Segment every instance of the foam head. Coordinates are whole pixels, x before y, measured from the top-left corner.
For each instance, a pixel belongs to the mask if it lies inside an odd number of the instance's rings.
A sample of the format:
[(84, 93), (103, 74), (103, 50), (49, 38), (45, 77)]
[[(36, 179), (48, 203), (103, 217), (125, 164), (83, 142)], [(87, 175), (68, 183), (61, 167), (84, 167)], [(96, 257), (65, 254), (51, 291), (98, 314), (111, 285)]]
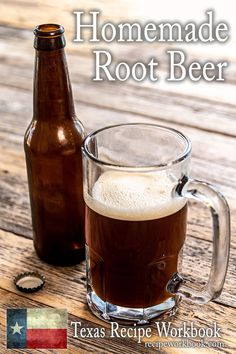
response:
[(108, 217), (123, 220), (148, 220), (155, 219), (167, 216), (176, 212), (182, 208), (186, 202), (184, 198), (173, 198), (172, 193), (174, 187), (176, 183), (171, 180), (164, 171), (147, 174), (109, 171), (102, 174), (95, 183), (93, 187), (91, 196), (85, 194), (85, 202), (89, 207), (98, 213)]

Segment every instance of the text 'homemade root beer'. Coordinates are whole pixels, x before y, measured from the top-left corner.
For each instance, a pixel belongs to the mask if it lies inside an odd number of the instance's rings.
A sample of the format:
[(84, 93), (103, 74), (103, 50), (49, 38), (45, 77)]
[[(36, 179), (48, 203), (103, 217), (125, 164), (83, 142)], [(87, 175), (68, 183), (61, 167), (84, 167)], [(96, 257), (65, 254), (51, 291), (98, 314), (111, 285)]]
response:
[(34, 101), (33, 118), (26, 132), (24, 141), (31, 206), (34, 244), (36, 252), (41, 259), (52, 264), (65, 265), (79, 263), (84, 257), (84, 205), (82, 193), (82, 169), (81, 146), (83, 138), (83, 127), (80, 121), (76, 118), (66, 60), (64, 51), (65, 43), (63, 27), (55, 24), (46, 24), (36, 27), (34, 32), (35, 36), (34, 46), (36, 50), (34, 85)]
[(91, 196), (85, 194), (86, 208), (86, 239), (90, 260), (90, 272), (92, 287), (96, 294), (104, 301), (124, 307), (139, 308), (147, 308), (161, 303), (168, 299), (171, 295), (165, 290), (168, 282), (177, 269), (178, 257), (184, 243), (186, 232), (186, 221), (187, 207), (185, 198), (173, 199), (171, 195), (171, 183), (164, 172), (151, 175), (145, 175), (111, 171), (102, 174), (94, 184)]

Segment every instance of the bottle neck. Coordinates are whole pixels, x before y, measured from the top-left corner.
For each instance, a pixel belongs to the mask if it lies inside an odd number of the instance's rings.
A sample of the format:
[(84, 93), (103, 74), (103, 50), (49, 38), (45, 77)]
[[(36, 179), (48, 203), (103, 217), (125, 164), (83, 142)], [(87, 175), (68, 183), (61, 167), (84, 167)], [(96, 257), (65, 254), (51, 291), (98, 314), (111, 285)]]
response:
[(56, 50), (36, 50), (34, 81), (34, 107), (33, 118), (39, 120), (60, 119), (72, 119), (75, 115), (72, 93), (66, 60), (64, 49), (63, 48)]

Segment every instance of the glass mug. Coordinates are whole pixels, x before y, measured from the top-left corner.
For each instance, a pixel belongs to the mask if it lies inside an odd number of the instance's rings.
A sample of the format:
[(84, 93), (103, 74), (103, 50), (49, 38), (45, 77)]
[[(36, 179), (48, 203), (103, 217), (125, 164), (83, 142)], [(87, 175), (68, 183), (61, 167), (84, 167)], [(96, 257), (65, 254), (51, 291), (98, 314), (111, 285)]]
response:
[[(106, 321), (115, 321), (122, 324), (146, 324), (158, 316), (174, 315), (180, 298), (187, 298), (196, 303), (203, 304), (219, 296), (222, 290), (226, 274), (229, 254), (230, 234), (229, 210), (224, 197), (209, 184), (189, 178), (189, 166), (191, 151), (191, 143), (183, 134), (173, 129), (153, 124), (132, 123), (106, 127), (88, 135), (83, 144), (84, 197), (86, 205), (86, 214), (85, 227), (86, 249), (87, 300), (92, 313)], [(207, 283), (202, 290), (195, 291), (180, 274), (182, 258), (182, 250), (185, 240), (186, 232), (187, 202), (189, 198), (202, 202), (210, 208), (213, 219), (213, 254), (210, 275)]]

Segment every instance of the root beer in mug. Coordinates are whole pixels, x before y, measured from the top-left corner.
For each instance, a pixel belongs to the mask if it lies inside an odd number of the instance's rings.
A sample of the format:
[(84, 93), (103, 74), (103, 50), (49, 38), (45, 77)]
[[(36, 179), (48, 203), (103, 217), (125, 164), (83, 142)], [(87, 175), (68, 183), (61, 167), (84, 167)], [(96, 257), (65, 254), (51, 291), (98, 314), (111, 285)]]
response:
[[(85, 140), (83, 146), (84, 182), (84, 197), (86, 204), (85, 233), (86, 239), (87, 281), (87, 297), (89, 306), (93, 313), (104, 320), (130, 324), (144, 324), (161, 315), (174, 314), (180, 297), (186, 297), (197, 303), (204, 303), (218, 296), (221, 292), (226, 274), (229, 250), (229, 210), (224, 198), (209, 184), (189, 179), (189, 164), (191, 149), (190, 141), (181, 133), (172, 129), (152, 124), (126, 124), (104, 128), (89, 135)], [(179, 273), (182, 259), (182, 251), (186, 234), (187, 212), (187, 198), (194, 198), (211, 206), (214, 223), (214, 259), (208, 282), (202, 291), (193, 291)], [(216, 227), (217, 220), (220, 227)]]

